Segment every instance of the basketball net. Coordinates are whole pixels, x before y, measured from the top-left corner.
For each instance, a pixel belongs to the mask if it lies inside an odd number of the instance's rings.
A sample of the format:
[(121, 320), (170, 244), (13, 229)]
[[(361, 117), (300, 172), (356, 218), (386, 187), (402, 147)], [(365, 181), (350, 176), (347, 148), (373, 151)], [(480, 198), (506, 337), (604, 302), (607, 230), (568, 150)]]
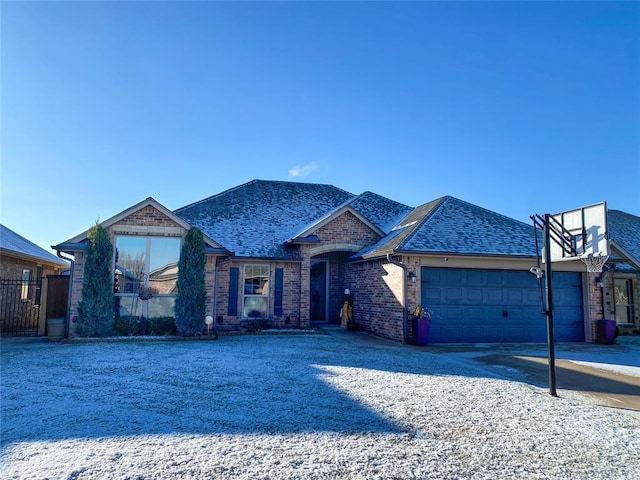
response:
[(592, 273), (602, 273), (603, 267), (606, 263), (609, 257), (608, 255), (602, 255), (599, 253), (595, 254), (588, 254), (580, 257), (581, 261), (586, 264), (587, 268), (587, 272)]

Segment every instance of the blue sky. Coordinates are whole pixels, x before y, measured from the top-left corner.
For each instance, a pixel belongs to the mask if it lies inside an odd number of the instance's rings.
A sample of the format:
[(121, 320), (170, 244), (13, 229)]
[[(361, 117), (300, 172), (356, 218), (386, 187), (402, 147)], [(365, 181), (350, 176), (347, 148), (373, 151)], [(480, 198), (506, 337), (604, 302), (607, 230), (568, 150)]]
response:
[(447, 194), (525, 222), (533, 213), (553, 213), (607, 200), (608, 207), (640, 215), (640, 2), (256, 2), (1, 2), (1, 223), (43, 247), (58, 243), (150, 196), (172, 210), (254, 179), (288, 180), (332, 184), (356, 194), (369, 190), (414, 207)]

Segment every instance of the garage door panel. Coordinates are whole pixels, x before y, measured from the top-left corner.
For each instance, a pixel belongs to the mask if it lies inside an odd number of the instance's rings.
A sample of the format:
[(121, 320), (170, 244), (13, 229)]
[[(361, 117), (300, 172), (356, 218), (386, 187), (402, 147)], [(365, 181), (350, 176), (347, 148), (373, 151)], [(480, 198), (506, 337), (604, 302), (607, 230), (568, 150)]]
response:
[(480, 288), (470, 287), (466, 289), (466, 304), (472, 304), (481, 303), (483, 299), (483, 290)]
[[(429, 341), (434, 343), (443, 342), (546, 342), (546, 318), (542, 313), (540, 286), (536, 278), (528, 271), (452, 269), (422, 267), (422, 303), (434, 311), (429, 332)], [(555, 337), (557, 341), (584, 341), (581, 276), (578, 272), (555, 272), (553, 281), (554, 299)]]
[(436, 286), (429, 285), (428, 289), (425, 291), (424, 287), (422, 292), (423, 294), (423, 304), (428, 305), (436, 305), (444, 303), (442, 297), (443, 293), (443, 289)]
[(451, 287), (445, 290), (445, 298), (446, 302), (450, 304), (453, 303), (458, 304), (462, 303), (464, 292), (463, 288), (457, 287)]
[(470, 271), (467, 276), (467, 286), (483, 286), (486, 282), (483, 270), (476, 270), (474, 271)]
[(504, 290), (500, 288), (485, 288), (484, 301), (485, 304), (503, 304), (503, 298)]

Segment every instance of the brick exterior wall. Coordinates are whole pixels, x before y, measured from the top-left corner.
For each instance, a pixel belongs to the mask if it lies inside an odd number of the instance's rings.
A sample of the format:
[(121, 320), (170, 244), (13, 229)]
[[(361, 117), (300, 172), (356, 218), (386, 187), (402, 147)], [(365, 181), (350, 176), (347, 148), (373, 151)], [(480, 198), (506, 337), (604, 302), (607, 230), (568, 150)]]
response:
[[(269, 318), (261, 320), (267, 327), (284, 328), (303, 328), (308, 327), (308, 318), (306, 323), (301, 320), (300, 311), (301, 287), (300, 278), (300, 263), (279, 261), (267, 262), (258, 260), (250, 261), (229, 260), (219, 257), (217, 267), (214, 265), (213, 279), (217, 273), (217, 283), (214, 316), (217, 328), (221, 331), (241, 331), (250, 328), (251, 320), (242, 318), (243, 284), (243, 269), (245, 265), (254, 264), (269, 265)], [(237, 301), (236, 307), (238, 315), (232, 316), (228, 315), (230, 268), (238, 268), (240, 272), (239, 277)], [(283, 268), (283, 313), (279, 316), (274, 316), (275, 282), (275, 272), (277, 268)]]
[(107, 229), (112, 232), (122, 228), (122, 226), (129, 225), (139, 226), (170, 227), (177, 227), (183, 230), (176, 222), (169, 218), (160, 211), (151, 205), (148, 205), (118, 221)]
[[(151, 205), (147, 205), (139, 210), (123, 218), (106, 228), (107, 232), (115, 248), (115, 235), (161, 236), (183, 238), (187, 230), (157, 209)], [(74, 251), (75, 260), (74, 264), (70, 310), (70, 334), (73, 336), (78, 313), (78, 306), (82, 296), (82, 289), (84, 274), (84, 251)], [(205, 277), (207, 284), (207, 312), (213, 312), (213, 293), (215, 262), (215, 256), (208, 256), (205, 268)]]
[(64, 268), (63, 266), (58, 267), (34, 261), (18, 258), (3, 254), (0, 263), (0, 278), (14, 280), (21, 280), (23, 268), (31, 270), (31, 278), (34, 280), (39, 266), (43, 268), (42, 276), (53, 275), (59, 275)]
[(351, 292), (353, 296), (353, 319), (364, 331), (399, 342), (404, 342), (404, 329), (403, 284), (405, 280), (404, 271), (399, 266), (383, 261), (371, 261), (348, 265), (348, 283), (352, 285)]
[(377, 242), (380, 238), (376, 233), (363, 223), (349, 211), (345, 212), (321, 227), (315, 233), (319, 239), (321, 244), (327, 244), (346, 243), (365, 246)]
[(597, 285), (597, 281), (600, 277), (601, 273), (591, 273), (587, 272), (583, 278), (585, 278), (588, 301), (588, 306), (587, 310), (588, 318), (588, 325), (590, 325), (590, 337), (587, 334), (587, 338), (590, 338), (594, 341), (598, 339), (598, 320), (604, 319), (603, 302), (603, 288)]

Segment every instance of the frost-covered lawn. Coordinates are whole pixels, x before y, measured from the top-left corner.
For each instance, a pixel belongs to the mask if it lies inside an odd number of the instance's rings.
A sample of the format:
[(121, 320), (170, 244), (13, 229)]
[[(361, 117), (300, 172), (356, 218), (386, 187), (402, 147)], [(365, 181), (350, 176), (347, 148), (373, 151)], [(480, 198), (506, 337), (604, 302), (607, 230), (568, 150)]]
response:
[(282, 479), (343, 478), (349, 479), (476, 478), (496, 479), (515, 478), (614, 479), (640, 478), (640, 423), (639, 419), (577, 400), (550, 397), (544, 389), (491, 376), (487, 370), (418, 349), (348, 336), (315, 335), (221, 337), (218, 341), (3, 345), (1, 356), (1, 478), (95, 479), (184, 478)]

